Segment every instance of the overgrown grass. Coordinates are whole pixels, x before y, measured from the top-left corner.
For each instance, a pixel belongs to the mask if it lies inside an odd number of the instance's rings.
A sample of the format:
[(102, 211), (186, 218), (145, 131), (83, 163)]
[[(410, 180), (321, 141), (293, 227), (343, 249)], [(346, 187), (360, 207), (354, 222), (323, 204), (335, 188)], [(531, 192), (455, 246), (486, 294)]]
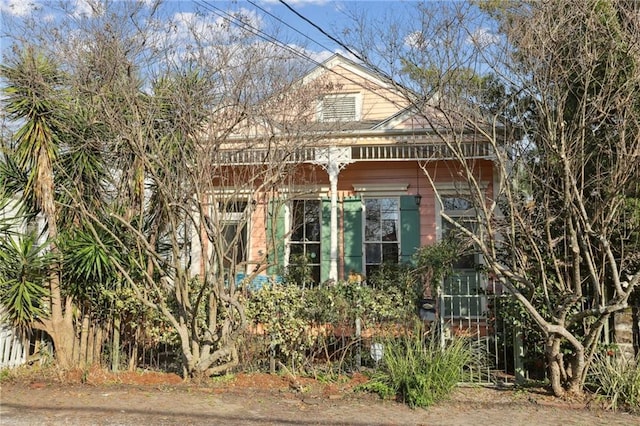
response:
[(368, 383), (362, 385), (360, 389), (376, 393), (385, 398), (395, 396), (413, 408), (418, 407), (428, 407), (446, 398), (464, 377), (464, 368), (472, 362), (474, 358), (473, 351), (467, 340), (462, 338), (457, 338), (441, 347), (439, 340), (433, 333), (424, 333), (422, 326), (416, 326), (412, 331), (401, 336), (386, 339), (384, 343), (384, 355), (380, 368)]
[(588, 381), (588, 385), (594, 389), (597, 394), (607, 400), (609, 404), (609, 408), (616, 410), (620, 408), (626, 408), (636, 412), (640, 412), (640, 357), (636, 357), (635, 361), (627, 359), (620, 355), (609, 356), (605, 354), (602, 355), (598, 354), (594, 359), (590, 367)]

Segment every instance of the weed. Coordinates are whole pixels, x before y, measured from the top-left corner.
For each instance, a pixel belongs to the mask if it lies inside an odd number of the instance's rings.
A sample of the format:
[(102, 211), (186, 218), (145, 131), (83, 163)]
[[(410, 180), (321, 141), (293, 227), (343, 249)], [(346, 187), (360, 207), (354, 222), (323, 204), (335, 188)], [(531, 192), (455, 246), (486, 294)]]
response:
[(12, 374), (10, 369), (6, 368), (4, 369), (0, 369), (0, 383), (5, 383), (11, 381), (14, 377), (14, 375)]

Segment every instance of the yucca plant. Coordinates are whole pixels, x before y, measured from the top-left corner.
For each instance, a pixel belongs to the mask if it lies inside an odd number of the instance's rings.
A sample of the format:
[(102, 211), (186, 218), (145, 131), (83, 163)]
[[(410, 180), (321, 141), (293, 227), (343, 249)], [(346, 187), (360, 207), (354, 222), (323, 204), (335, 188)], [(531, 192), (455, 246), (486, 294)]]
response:
[(377, 393), (383, 397), (394, 395), (411, 407), (428, 407), (446, 398), (459, 382), (463, 380), (465, 366), (469, 365), (474, 359), (473, 351), (468, 341), (462, 338), (457, 338), (449, 342), (443, 348), (435, 333), (425, 333), (423, 326), (419, 324), (404, 335), (390, 337), (384, 341), (384, 355), (380, 368), (371, 381), (364, 385), (362, 389)]
[(623, 355), (614, 353), (614, 355), (604, 354), (597, 354), (591, 364), (588, 379), (588, 385), (594, 389), (595, 393), (608, 401), (608, 408), (615, 410), (624, 407), (636, 412), (640, 412), (640, 356), (633, 360), (627, 359)]
[(0, 305), (3, 309), (5, 319), (16, 328), (25, 331), (29, 330), (36, 319), (45, 315), (44, 304), (45, 298), (48, 294), (47, 288), (48, 271), (53, 261), (51, 252), (46, 251), (47, 244), (38, 244), (38, 238), (34, 232), (16, 237), (5, 236), (0, 239)]

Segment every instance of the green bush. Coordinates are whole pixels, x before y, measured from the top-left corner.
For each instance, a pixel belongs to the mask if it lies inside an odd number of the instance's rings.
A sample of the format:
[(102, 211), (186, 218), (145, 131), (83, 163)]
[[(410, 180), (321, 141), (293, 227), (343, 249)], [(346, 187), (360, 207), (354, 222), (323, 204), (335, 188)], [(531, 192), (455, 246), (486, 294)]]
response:
[(255, 322), (262, 324), (269, 337), (271, 349), (276, 350), (282, 355), (285, 363), (295, 370), (304, 360), (306, 352), (312, 343), (312, 337), (307, 332), (310, 324), (304, 314), (306, 307), (305, 291), (295, 286), (289, 285), (269, 285), (263, 287), (252, 296), (247, 307), (247, 317)]
[(319, 354), (326, 361), (340, 359), (340, 369), (351, 352), (357, 350), (355, 335), (350, 339), (343, 339), (333, 334), (337, 330), (355, 333), (355, 323), (358, 318), (361, 322), (363, 329), (379, 327), (384, 323), (404, 324), (408, 321), (413, 322), (416, 317), (416, 293), (412, 289), (412, 284), (406, 276), (397, 286), (389, 285), (379, 288), (351, 283), (338, 283), (333, 286), (319, 286), (312, 288), (302, 288), (294, 283), (266, 286), (250, 295), (247, 306), (247, 318), (255, 324), (261, 324), (267, 334), (271, 347), (269, 351), (284, 363), (295, 369), (314, 364), (314, 355)]
[(377, 393), (383, 398), (393, 394), (411, 407), (428, 407), (446, 398), (459, 382), (464, 378), (464, 368), (472, 362), (474, 357), (472, 349), (467, 341), (461, 338), (455, 339), (442, 348), (436, 335), (432, 333), (424, 333), (422, 325), (417, 325), (412, 331), (401, 336), (388, 338), (384, 342), (384, 355), (380, 369), (361, 389)]
[(640, 357), (636, 357), (635, 362), (616, 354), (612, 355), (604, 354), (597, 354), (591, 364), (587, 383), (598, 395), (609, 401), (609, 408), (616, 410), (621, 407), (627, 408), (633, 411), (640, 412)]

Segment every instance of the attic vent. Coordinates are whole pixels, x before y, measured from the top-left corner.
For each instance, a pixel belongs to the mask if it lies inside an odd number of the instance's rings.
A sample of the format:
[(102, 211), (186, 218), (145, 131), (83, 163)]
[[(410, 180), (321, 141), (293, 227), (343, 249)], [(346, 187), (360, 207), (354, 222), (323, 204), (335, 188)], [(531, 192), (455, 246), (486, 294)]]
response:
[(359, 121), (358, 106), (358, 101), (357, 97), (354, 93), (353, 95), (333, 95), (324, 97), (321, 102), (320, 119), (325, 122), (350, 121)]

